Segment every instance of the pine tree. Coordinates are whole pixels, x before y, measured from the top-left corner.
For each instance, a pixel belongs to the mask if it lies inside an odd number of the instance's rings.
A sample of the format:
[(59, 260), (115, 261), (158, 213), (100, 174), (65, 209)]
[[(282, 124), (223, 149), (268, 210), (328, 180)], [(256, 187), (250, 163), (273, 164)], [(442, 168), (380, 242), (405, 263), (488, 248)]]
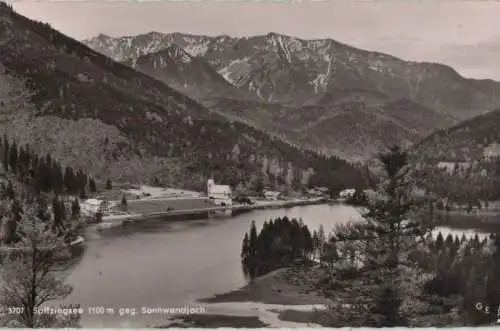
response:
[(12, 181), (9, 180), (7, 186), (6, 191), (6, 195), (9, 199), (14, 200), (15, 198), (15, 193)]
[(127, 210), (127, 200), (125, 196), (122, 196), (121, 203), (120, 202), (122, 210), (125, 211)]
[(44, 167), (44, 178), (45, 180), (44, 189), (46, 192), (50, 192), (54, 190), (55, 176), (55, 172), (53, 168), (54, 164), (50, 155), (48, 153), (45, 158)]
[(75, 181), (75, 176), (72, 168), (70, 167), (66, 167), (64, 175), (64, 184), (66, 188), (69, 192), (74, 193), (76, 188)]
[(52, 202), (53, 221), (52, 226), (53, 231), (58, 234), (61, 234), (64, 228), (63, 219), (63, 213), (61, 209), (61, 204), (60, 200), (58, 196), (55, 196)]
[(4, 133), (3, 155), (3, 162), (4, 170), (7, 171), (9, 170), (10, 157), (9, 142), (7, 137)]
[(257, 230), (256, 228), (255, 221), (252, 221), (251, 226), (249, 238), (248, 253), (248, 270), (252, 278), (258, 274), (258, 260), (257, 262), (258, 256), (258, 244), (259, 246), (258, 239)]
[(66, 211), (66, 206), (63, 200), (60, 200), (60, 212), (62, 220), (65, 221), (66, 219), (67, 214)]
[(57, 164), (57, 166), (54, 171), (55, 172), (54, 176), (54, 180), (56, 188), (57, 188), (56, 193), (65, 191), (64, 190), (64, 176), (62, 168), (60, 164)]
[(500, 233), (496, 233), (493, 240), (494, 251), (491, 257), (491, 263), (489, 266), (486, 281), (486, 288), (485, 292), (486, 296), (484, 301), (484, 305), (492, 308), (492, 314), (485, 316), (488, 322), (496, 322), (499, 317), (500, 307)]
[(17, 145), (15, 141), (14, 141), (11, 146), (10, 149), (9, 157), (8, 161), (10, 166), (10, 170), (15, 174), (17, 172), (18, 150)]
[(78, 199), (75, 198), (72, 203), (71, 210), (73, 219), (77, 219), (80, 215), (80, 207)]
[(5, 244), (12, 244), (17, 242), (18, 238), (17, 234), (18, 230), (18, 223), (20, 220), (21, 215), (20, 214), (21, 210), (20, 209), (20, 204), (16, 198), (12, 203), (11, 208), (11, 212), (9, 216), (6, 221), (5, 238)]
[[(410, 259), (410, 253), (430, 232), (429, 226), (418, 221), (410, 219), (409, 214), (416, 203), (411, 195), (414, 187), (408, 153), (395, 146), (390, 151), (379, 156), (385, 175), (379, 186), (380, 195), (385, 198), (374, 201), (368, 201), (367, 207), (368, 211), (364, 216), (366, 222), (347, 226), (344, 230), (336, 232), (337, 239), (348, 252), (360, 252), (353, 255), (357, 259), (362, 259), (362, 266), (349, 262), (349, 253), (346, 260), (345, 254), (341, 254), (344, 261), (348, 262), (345, 267), (335, 270), (335, 281), (339, 289), (335, 294), (335, 301), (339, 303), (330, 308), (335, 315), (347, 315), (358, 320), (361, 325), (378, 327), (385, 326), (406, 326), (406, 318), (401, 309), (403, 302), (409, 302), (416, 294), (403, 291), (412, 276), (420, 271), (415, 270), (410, 272), (405, 268), (416, 268)], [(349, 312), (343, 307), (342, 303), (356, 304), (357, 309)], [(364, 284), (359, 287), (352, 284)], [(354, 311), (358, 317), (352, 317)]]
[(324, 249), (326, 241), (326, 236), (323, 225), (321, 224), (317, 233), (318, 242), (319, 246), (318, 245), (319, 253), (319, 257), (322, 262), (324, 261)]
[(243, 263), (245, 263), (247, 259), (249, 252), (249, 238), (248, 233), (245, 233), (245, 235), (242, 244), (241, 256)]
[(85, 190), (86, 184), (86, 177), (82, 170), (80, 168), (77, 172), (76, 177), (76, 184), (79, 191), (84, 190)]
[(90, 192), (94, 193), (97, 192), (95, 180), (92, 178), (90, 178), (89, 181), (89, 188)]
[(264, 179), (261, 173), (259, 173), (257, 179), (256, 178), (255, 188), (255, 192), (259, 195), (261, 195), (263, 193), (264, 187)]
[(446, 247), (449, 249), (451, 249), (454, 243), (453, 237), (450, 232), (446, 238), (445, 243)]
[(444, 239), (442, 234), (440, 230), (436, 238), (435, 245), (435, 247), (438, 252), (442, 250), (443, 250), (445, 244), (444, 243)]

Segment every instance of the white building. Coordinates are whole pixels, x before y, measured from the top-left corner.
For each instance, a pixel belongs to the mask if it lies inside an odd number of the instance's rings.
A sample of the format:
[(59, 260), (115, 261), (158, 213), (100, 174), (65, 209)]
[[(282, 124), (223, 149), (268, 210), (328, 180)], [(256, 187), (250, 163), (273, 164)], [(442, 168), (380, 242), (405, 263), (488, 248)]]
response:
[(100, 211), (104, 213), (109, 213), (110, 209), (109, 203), (105, 200), (89, 199), (85, 200), (80, 203), (81, 212), (85, 215), (93, 215), (98, 212)]
[(352, 198), (356, 191), (355, 189), (348, 189), (344, 190), (339, 193), (339, 197), (341, 200), (345, 200), (351, 198)]
[(214, 179), (209, 179), (207, 182), (207, 194), (208, 198), (212, 200), (217, 205), (224, 205), (228, 206), (232, 205), (232, 191), (229, 185), (216, 185)]
[(278, 200), (280, 197), (282, 193), (281, 192), (273, 191), (266, 191), (268, 190), (264, 191), (264, 198), (267, 200)]

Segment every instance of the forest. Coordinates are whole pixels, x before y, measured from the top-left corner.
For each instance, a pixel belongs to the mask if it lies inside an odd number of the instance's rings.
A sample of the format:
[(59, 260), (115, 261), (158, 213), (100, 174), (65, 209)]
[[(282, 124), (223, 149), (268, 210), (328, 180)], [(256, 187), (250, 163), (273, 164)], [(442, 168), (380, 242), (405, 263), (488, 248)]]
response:
[(330, 298), (335, 302), (325, 311), (317, 311), (315, 322), (328, 327), (455, 326), (467, 326), (488, 325), (497, 321), (497, 308), (500, 304), (500, 234), (493, 233), (488, 237), (481, 238), (477, 235), (471, 238), (433, 233), (434, 225), (427, 220), (414, 216), (427, 205), (412, 196), (414, 183), (407, 153), (396, 147), (381, 156), (380, 160), (386, 175), (377, 188), (386, 199), (368, 200), (362, 220), (344, 225), (338, 225), (327, 234), (323, 227), (312, 232), (298, 220), (283, 218), (267, 221), (259, 233), (253, 223), (242, 244), (242, 262), (250, 277), (257, 277), (276, 269), (300, 265), (304, 268), (318, 267), (323, 270), (325, 277), (320, 286), (325, 297)]

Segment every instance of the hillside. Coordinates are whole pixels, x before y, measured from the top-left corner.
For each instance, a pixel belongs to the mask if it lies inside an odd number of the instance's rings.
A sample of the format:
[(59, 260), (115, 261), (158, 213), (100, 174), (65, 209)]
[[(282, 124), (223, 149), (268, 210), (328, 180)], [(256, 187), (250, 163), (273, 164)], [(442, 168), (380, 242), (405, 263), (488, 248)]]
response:
[(360, 180), (360, 172), (339, 159), (320, 159), (314, 155), (304, 153), (255, 129), (238, 122), (232, 123), (216, 112), (211, 111), (159, 81), (114, 61), (53, 29), (48, 25), (32, 21), (16, 13), (7, 5), (0, 3), (0, 53), (2, 82), (14, 92), (4, 96), (7, 100), (23, 89), (32, 91), (32, 95), (27, 96), (26, 105), (10, 120), (2, 125), (4, 130), (22, 144), (28, 143), (42, 155), (49, 152), (63, 164), (84, 169), (98, 178), (109, 177), (113, 179), (135, 182), (153, 180), (168, 184), (200, 189), (207, 175), (235, 183), (248, 184), (261, 173), (274, 184), (286, 177), (289, 182), (293, 173), (295, 182), (307, 183), (312, 168), (322, 173), (328, 172), (346, 185), (351, 185)]
[(428, 160), (448, 162), (468, 162), (477, 161), (483, 158), (496, 157), (500, 156), (500, 110), (496, 110), (463, 122), (447, 130), (441, 130), (431, 135), (420, 142), (415, 148), (416, 153), (423, 158)]
[(350, 100), (346, 98), (338, 104), (333, 103), (324, 105), (304, 106), (299, 109), (282, 105), (222, 98), (205, 102), (207, 106), (224, 114), (229, 118), (239, 119), (250, 125), (263, 128), (267, 131), (292, 144), (324, 153), (359, 162), (372, 158), (376, 153), (388, 148), (395, 144), (409, 145), (419, 141), (436, 130), (456, 122), (454, 119), (407, 100), (391, 101), (384, 100), (385, 103), (373, 103), (369, 105), (362, 101)]
[(467, 119), (486, 111), (500, 107), (500, 83), (488, 80), (475, 80), (462, 77), (450, 67), (439, 64), (404, 61), (389, 55), (358, 49), (329, 39), (319, 40), (304, 40), (274, 33), (260, 36), (237, 38), (222, 36), (213, 37), (188, 35), (179, 33), (166, 34), (153, 32), (137, 36), (113, 38), (102, 34), (84, 42), (92, 48), (117, 60), (135, 59), (142, 55), (154, 53), (167, 48), (174, 43), (192, 56), (203, 58), (229, 82), (236, 87), (252, 93), (263, 101), (284, 104), (290, 106), (299, 106), (315, 104), (345, 89), (353, 89), (366, 91), (371, 95), (379, 93), (393, 100), (406, 99), (458, 119)]

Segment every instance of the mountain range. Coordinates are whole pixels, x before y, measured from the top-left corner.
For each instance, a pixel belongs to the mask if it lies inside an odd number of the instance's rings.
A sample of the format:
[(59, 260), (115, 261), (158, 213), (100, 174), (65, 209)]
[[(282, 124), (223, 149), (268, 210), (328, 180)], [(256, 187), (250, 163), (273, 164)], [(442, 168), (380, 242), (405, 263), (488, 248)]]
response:
[[(2, 115), (4, 119), (14, 112), (7, 105), (23, 105), (16, 110), (14, 117), (2, 122), (1, 127), (11, 137), (21, 144), (29, 144), (34, 150), (43, 155), (48, 152), (61, 163), (83, 169), (99, 178), (135, 182), (151, 181), (200, 189), (208, 176), (238, 184), (248, 184), (261, 174), (274, 185), (287, 181), (303, 184), (311, 177), (327, 170), (347, 185), (352, 185), (362, 177), (356, 168), (337, 158), (326, 158), (301, 150), (272, 137), (262, 131), (237, 121), (232, 121), (163, 83), (99, 53), (53, 29), (47, 24), (33, 21), (13, 11), (11, 7), (0, 2), (0, 81), (2, 85)], [(181, 50), (171, 49), (173, 57), (186, 56)]]
[(460, 122), (500, 107), (500, 83), (490, 80), (475, 80), (462, 77), (454, 69), (442, 64), (405, 61), (389, 55), (359, 49), (331, 40), (304, 40), (274, 33), (260, 36), (239, 38), (224, 36), (199, 36), (176, 33), (167, 34), (153, 32), (137, 36), (113, 38), (102, 34), (83, 42), (91, 48), (153, 77), (186, 94), (206, 106), (229, 118), (258, 128), (295, 145), (352, 160), (366, 160), (382, 149), (396, 143), (413, 144), (435, 131), (452, 127)]

